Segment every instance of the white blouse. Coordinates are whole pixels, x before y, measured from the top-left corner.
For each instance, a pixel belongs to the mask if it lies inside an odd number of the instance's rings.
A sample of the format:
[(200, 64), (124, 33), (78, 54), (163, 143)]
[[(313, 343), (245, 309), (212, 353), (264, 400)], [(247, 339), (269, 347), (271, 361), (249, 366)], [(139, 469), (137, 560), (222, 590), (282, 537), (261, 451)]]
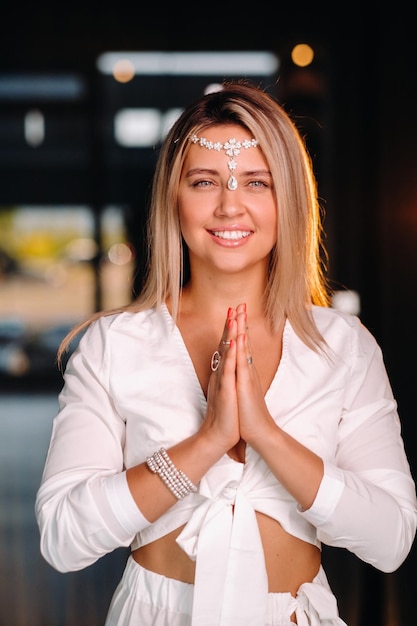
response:
[(328, 345), (327, 357), (311, 350), (300, 340), (287, 320), (284, 331), (282, 360), (264, 399), (276, 424), (324, 459), (325, 474), (313, 505), (303, 512), (254, 450), (247, 445), (244, 465), (225, 455), (202, 478), (197, 492), (176, 503), (152, 525), (139, 511), (127, 485), (125, 469), (140, 463), (162, 446), (168, 448), (196, 432), (204, 416), (207, 402), (180, 332), (165, 306), (136, 313), (125, 313), (102, 317), (88, 328), (68, 364), (41, 485), (36, 498), (36, 514), (41, 533), (41, 551), (47, 561), (60, 572), (82, 569), (117, 547), (132, 545), (132, 549), (150, 542), (185, 524), (177, 542), (196, 563), (193, 624), (215, 624), (221, 607), (227, 606), (232, 623), (255, 623), (266, 602), (267, 584), (263, 552), (255, 514), (257, 510), (277, 520), (287, 532), (312, 544), (344, 547), (385, 573), (397, 569), (409, 553), (416, 533), (417, 511), (415, 487), (404, 450), (399, 418), (379, 346), (358, 318), (329, 308), (313, 307), (314, 320)]

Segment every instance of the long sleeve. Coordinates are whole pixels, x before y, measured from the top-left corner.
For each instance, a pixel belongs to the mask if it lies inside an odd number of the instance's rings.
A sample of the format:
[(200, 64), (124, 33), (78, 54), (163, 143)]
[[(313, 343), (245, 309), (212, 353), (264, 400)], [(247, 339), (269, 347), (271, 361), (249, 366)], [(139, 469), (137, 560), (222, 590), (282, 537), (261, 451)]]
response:
[(350, 354), (351, 364), (345, 383), (344, 406), (338, 429), (338, 443), (334, 459), (326, 461), (324, 478), (312, 507), (301, 514), (317, 528), (318, 538), (327, 545), (345, 547), (364, 561), (385, 572), (392, 572), (401, 565), (410, 551), (416, 533), (417, 517), (415, 486), (406, 456), (401, 435), (400, 421), (380, 349), (372, 335), (355, 318), (352, 323), (352, 337)]
[[(185, 345), (166, 308), (102, 318), (89, 327), (68, 364), (42, 480), (36, 501), (36, 514), (41, 533), (41, 550), (47, 561), (60, 571), (80, 570), (119, 546), (139, 547), (191, 522), (188, 531), (195, 538), (198, 534), (195, 515), (212, 497), (212, 491), (189, 495), (150, 525), (137, 507), (127, 486), (125, 469), (140, 463), (160, 446), (169, 447), (197, 432), (206, 408), (206, 401)], [(402, 563), (411, 548), (417, 525), (416, 494), (401, 436), (400, 422), (380, 350), (373, 336), (354, 318), (326, 308), (313, 309), (332, 355), (328, 361), (305, 346), (287, 323), (280, 367), (266, 395), (267, 405), (278, 425), (325, 460), (325, 473), (315, 501), (308, 511), (298, 510), (296, 501), (283, 489), (260, 457), (248, 446), (244, 471), (233, 489), (239, 489), (254, 509), (275, 519), (290, 533), (310, 543), (344, 547), (381, 570), (392, 571)], [(235, 467), (227, 456), (225, 469)], [(215, 487), (214, 498), (222, 497)]]
[(51, 440), (41, 484), (36, 498), (35, 511), (41, 535), (41, 551), (45, 559), (59, 571), (68, 571), (81, 569), (94, 562), (101, 556), (121, 546), (128, 546), (136, 533), (149, 524), (134, 503), (127, 484), (123, 459), (123, 449), (125, 437), (125, 424), (116, 411), (109, 392), (109, 382), (107, 378), (109, 351), (105, 339), (110, 319), (104, 318), (88, 328), (67, 366), (63, 388), (59, 397), (59, 412), (53, 423)]

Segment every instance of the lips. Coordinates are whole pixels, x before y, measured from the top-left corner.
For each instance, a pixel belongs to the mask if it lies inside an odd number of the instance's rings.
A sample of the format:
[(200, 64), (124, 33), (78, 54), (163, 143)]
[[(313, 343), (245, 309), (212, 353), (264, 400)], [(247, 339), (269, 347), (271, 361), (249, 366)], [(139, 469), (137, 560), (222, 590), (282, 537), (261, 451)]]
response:
[(251, 235), (253, 231), (241, 230), (221, 230), (217, 231), (210, 231), (213, 235), (222, 239), (233, 241), (237, 241), (245, 238)]

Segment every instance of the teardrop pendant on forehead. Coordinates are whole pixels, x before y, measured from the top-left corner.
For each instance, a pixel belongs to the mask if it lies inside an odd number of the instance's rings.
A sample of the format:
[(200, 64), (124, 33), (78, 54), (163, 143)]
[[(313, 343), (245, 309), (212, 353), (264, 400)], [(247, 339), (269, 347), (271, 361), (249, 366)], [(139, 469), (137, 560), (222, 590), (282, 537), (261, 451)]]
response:
[(190, 137), (191, 142), (207, 149), (218, 151), (224, 150), (229, 159), (227, 164), (230, 172), (230, 176), (227, 185), (229, 190), (236, 190), (238, 186), (238, 182), (233, 174), (237, 166), (237, 163), (234, 158), (240, 154), (242, 148), (246, 149), (258, 146), (258, 142), (255, 138), (238, 141), (234, 138), (231, 138), (227, 141), (223, 143), (210, 141), (203, 137), (199, 137), (195, 134)]
[(227, 185), (229, 189), (229, 190), (233, 191), (237, 189), (238, 185), (238, 182), (236, 178), (232, 175), (229, 178)]

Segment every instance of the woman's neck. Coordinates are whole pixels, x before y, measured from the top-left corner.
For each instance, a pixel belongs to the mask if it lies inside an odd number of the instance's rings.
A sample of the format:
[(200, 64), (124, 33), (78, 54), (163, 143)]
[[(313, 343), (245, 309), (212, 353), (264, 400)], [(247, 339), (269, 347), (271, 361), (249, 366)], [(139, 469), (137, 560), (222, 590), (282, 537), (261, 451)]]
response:
[(259, 317), (265, 317), (265, 291), (267, 283), (267, 270), (258, 266), (252, 270), (239, 273), (228, 273), (224, 272), (217, 274), (213, 272), (199, 271), (192, 272), (190, 279), (182, 291), (181, 310), (192, 312), (200, 311), (204, 315), (224, 315), (229, 307), (235, 307), (241, 303), (245, 303), (252, 316)]
[(201, 312), (204, 317), (211, 316), (225, 316), (229, 307), (236, 307), (242, 303), (246, 303), (248, 311), (251, 311), (251, 316), (259, 317), (264, 317), (264, 288), (252, 288), (247, 282), (227, 281), (219, 285), (207, 285), (190, 280), (188, 284), (183, 288), (181, 300), (180, 309), (183, 313), (192, 312), (197, 313)]

